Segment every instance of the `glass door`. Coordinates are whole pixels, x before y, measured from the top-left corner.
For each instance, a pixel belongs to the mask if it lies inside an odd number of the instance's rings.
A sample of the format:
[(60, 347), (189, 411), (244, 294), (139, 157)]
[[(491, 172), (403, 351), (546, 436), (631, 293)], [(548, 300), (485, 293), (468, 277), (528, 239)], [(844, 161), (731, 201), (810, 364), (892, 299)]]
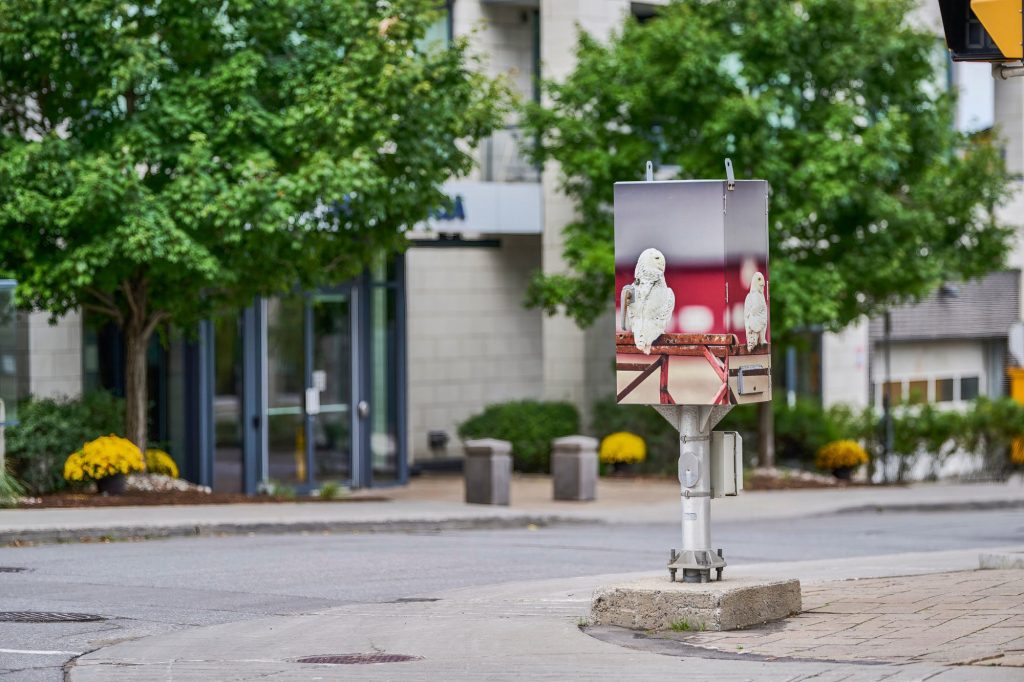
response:
[(268, 299), (265, 307), (267, 348), (266, 357), (266, 388), (267, 470), (265, 474), (270, 483), (299, 487), (308, 483), (304, 403), (305, 381), (305, 296), (293, 295)]
[(315, 399), (307, 400), (307, 410), (310, 402), (319, 403), (314, 415), (310, 414), (310, 454), (316, 481), (352, 481), (352, 419), (351, 400), (353, 384), (353, 320), (350, 291), (317, 292), (310, 297), (309, 307), (311, 334), (309, 335), (312, 347), (309, 355), (311, 362), (308, 390), (317, 394)]
[(290, 485), (299, 490), (308, 490), (325, 481), (349, 482), (352, 478), (352, 456), (353, 320), (350, 290), (337, 290), (277, 297), (268, 300), (266, 307), (267, 350), (266, 367), (267, 477), (271, 483)]
[(212, 482), (214, 490), (221, 492), (243, 492), (244, 461), (242, 409), (243, 405), (243, 364), (241, 316), (236, 314), (218, 317), (212, 322), (214, 343), (213, 350), (213, 459)]

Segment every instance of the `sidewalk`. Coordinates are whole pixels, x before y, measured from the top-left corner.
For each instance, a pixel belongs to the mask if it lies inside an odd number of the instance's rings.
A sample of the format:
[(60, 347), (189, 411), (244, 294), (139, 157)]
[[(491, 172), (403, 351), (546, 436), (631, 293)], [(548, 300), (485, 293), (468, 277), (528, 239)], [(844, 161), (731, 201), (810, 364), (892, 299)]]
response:
[[(673, 480), (601, 479), (596, 502), (553, 502), (549, 476), (515, 476), (509, 508), (463, 504), (463, 483), (460, 477), (423, 477), (405, 487), (373, 492), (387, 496), (389, 501), (125, 507), (58, 509), (21, 509), (0, 511), (0, 544), (7, 544), (226, 534), (301, 532), (392, 532), (513, 527), (559, 523), (669, 523), (677, 521), (679, 488)], [(750, 492), (713, 502), (713, 518), (726, 521), (798, 517), (867, 509), (890, 511), (1024, 507), (1024, 485), (1017, 482), (1005, 484), (918, 484), (905, 487), (820, 489)]]
[[(781, 625), (815, 655), (810, 658), (768, 648), (772, 642), (784, 642), (778, 623), (740, 633), (714, 633), (726, 637), (739, 637), (762, 653), (737, 650), (737, 644), (696, 639), (676, 642), (622, 630), (615, 633), (582, 631), (593, 590), (601, 584), (633, 579), (647, 574), (604, 576), (509, 584), (426, 595), (397, 602), (353, 605), (300, 616), (283, 616), (180, 631), (118, 644), (81, 656), (70, 666), (68, 678), (73, 682), (133, 680), (350, 679), (373, 680), (621, 680), (707, 679), (776, 681), (812, 678), (821, 682), (860, 680), (911, 681), (938, 677), (947, 682), (1021, 680), (1021, 668), (968, 664), (949, 667), (952, 657), (963, 663), (978, 655), (987, 664), (1003, 654), (1003, 663), (1013, 663), (1011, 648), (1019, 645), (1024, 571), (970, 571), (978, 562), (976, 550), (736, 567), (734, 574), (759, 577), (798, 576), (803, 582), (809, 614)], [(986, 600), (972, 609), (990, 608), (999, 614), (980, 623), (971, 613), (954, 614), (924, 634), (920, 625), (884, 624), (898, 615), (931, 616), (955, 610), (933, 597), (945, 585), (944, 593), (964, 602)], [(301, 657), (348, 654), (406, 655), (413, 660), (369, 665), (334, 665), (299, 663)], [(878, 632), (898, 635), (889, 648), (870, 659), (849, 654), (851, 641), (862, 638), (865, 651), (887, 637), (841, 634), (876, 620)], [(889, 576), (859, 583), (836, 582), (837, 577)], [(914, 596), (930, 602), (925, 611), (913, 612)], [(898, 651), (907, 639), (916, 643), (911, 656)], [(826, 608), (839, 602), (845, 605), (840, 614)]]

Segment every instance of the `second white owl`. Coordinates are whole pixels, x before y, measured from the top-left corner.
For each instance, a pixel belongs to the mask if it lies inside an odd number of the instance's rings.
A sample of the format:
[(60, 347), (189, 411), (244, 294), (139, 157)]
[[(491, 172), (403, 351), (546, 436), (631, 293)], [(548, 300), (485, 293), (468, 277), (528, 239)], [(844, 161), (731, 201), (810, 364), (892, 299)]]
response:
[(749, 292), (744, 301), (744, 318), (746, 334), (746, 344), (749, 351), (753, 351), (757, 346), (767, 343), (768, 307), (764, 293), (765, 281), (764, 277), (759, 271), (752, 276)]
[(653, 344), (660, 335), (664, 333), (669, 321), (674, 313), (675, 299), (673, 290), (667, 286), (665, 278), (666, 261), (664, 255), (656, 248), (648, 248), (640, 254), (635, 269), (635, 280), (633, 284), (633, 299), (628, 309), (629, 325), (633, 332), (635, 346), (644, 353), (649, 355)]

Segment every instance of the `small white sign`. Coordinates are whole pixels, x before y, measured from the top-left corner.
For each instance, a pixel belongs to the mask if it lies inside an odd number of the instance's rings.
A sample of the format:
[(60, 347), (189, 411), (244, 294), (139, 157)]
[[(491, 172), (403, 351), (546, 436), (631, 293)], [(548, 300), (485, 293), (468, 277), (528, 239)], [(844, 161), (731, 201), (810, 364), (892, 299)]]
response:
[(314, 370), (312, 373), (312, 382), (317, 391), (322, 392), (326, 390), (326, 383), (327, 375), (325, 370)]
[(306, 413), (309, 415), (318, 415), (320, 412), (320, 391), (314, 387), (306, 388), (305, 395), (305, 401)]

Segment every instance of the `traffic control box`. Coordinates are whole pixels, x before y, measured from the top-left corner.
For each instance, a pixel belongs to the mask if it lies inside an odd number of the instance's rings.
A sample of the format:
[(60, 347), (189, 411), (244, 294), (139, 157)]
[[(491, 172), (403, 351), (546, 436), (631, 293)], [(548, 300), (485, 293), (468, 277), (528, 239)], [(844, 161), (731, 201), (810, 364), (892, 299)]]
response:
[(1008, 62), (1024, 59), (1024, 0), (938, 0), (947, 44), (954, 61), (983, 62)]

